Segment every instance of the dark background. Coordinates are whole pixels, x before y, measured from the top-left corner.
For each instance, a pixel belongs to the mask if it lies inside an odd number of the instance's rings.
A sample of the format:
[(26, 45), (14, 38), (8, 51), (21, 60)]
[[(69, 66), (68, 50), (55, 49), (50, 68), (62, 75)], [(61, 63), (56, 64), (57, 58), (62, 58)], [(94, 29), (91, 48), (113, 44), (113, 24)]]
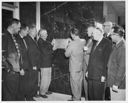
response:
[[(79, 28), (81, 36), (81, 38), (86, 38), (86, 29), (87, 25), (91, 23), (95, 20), (97, 21), (104, 22), (103, 13), (103, 2), (95, 2), (89, 1), (87, 2), (41, 2), (41, 28), (43, 28), (47, 29), (49, 36), (48, 35), (48, 40), (50, 41), (54, 38), (66, 38), (70, 37), (70, 36), (69, 32), (71, 28), (75, 26)], [(69, 72), (68, 63), (69, 65), (68, 59), (64, 55), (65, 50), (61, 49), (59, 49), (55, 51), (53, 55), (53, 64), (52, 77), (52, 81), (50, 86), (50, 90), (54, 92), (57, 92), (67, 94), (71, 94), (70, 84), (69, 79)], [(20, 20), (25, 23), (29, 25), (32, 24), (36, 24), (36, 2), (20, 2)], [(12, 11), (10, 11), (2, 9), (2, 32), (6, 29), (8, 21), (13, 16)], [(13, 5), (13, 2), (9, 2), (9, 4)]]

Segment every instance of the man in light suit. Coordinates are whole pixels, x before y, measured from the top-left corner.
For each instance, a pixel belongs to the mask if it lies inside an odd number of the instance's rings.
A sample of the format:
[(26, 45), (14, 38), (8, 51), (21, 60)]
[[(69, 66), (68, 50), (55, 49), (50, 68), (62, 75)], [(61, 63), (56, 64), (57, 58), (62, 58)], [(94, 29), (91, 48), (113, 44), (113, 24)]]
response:
[(69, 57), (69, 66), (70, 78), (70, 82), (72, 93), (72, 100), (75, 101), (75, 100), (77, 101), (81, 100), (81, 91), (82, 87), (83, 73), (82, 69), (83, 67), (83, 55), (84, 55), (83, 51), (85, 43), (85, 40), (81, 40), (79, 36), (79, 30), (75, 28), (74, 27), (71, 31), (71, 36), (73, 40), (74, 41), (71, 41), (66, 49), (65, 54), (66, 57)]
[(122, 28), (118, 26), (115, 26), (111, 29), (113, 30), (111, 35), (112, 41), (116, 43), (113, 47), (113, 49), (109, 59), (108, 66), (107, 64), (108, 68), (108, 73), (107, 84), (110, 88), (111, 98), (111, 100), (125, 100), (125, 87), (126, 89), (125, 84), (126, 84), (125, 81), (126, 83), (125, 78), (126, 78), (125, 67), (125, 42), (123, 38), (124, 36), (124, 32)]
[(104, 38), (103, 37), (103, 33), (102, 24), (98, 23), (94, 24), (96, 25), (95, 29), (92, 35), (94, 40), (96, 41), (94, 42), (93, 43), (93, 47), (92, 45), (91, 53), (89, 61), (87, 71), (89, 72), (87, 73), (88, 79), (88, 86), (89, 96), (89, 100), (103, 100), (104, 98), (105, 86), (107, 73), (107, 69), (106, 69), (109, 56), (112, 48), (111, 43), (108, 39)]

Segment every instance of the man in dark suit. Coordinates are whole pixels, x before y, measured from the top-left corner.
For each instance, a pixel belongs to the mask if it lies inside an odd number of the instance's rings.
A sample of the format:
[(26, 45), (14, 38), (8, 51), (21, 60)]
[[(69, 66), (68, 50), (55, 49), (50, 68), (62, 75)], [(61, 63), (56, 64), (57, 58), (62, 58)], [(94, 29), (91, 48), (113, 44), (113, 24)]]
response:
[(20, 34), (16, 36), (16, 39), (20, 47), (21, 55), (21, 59), (20, 63), (21, 71), (22, 75), (21, 73), (19, 84), (19, 88), (18, 92), (17, 99), (21, 101), (21, 100), (25, 100), (25, 98), (27, 94), (28, 88), (29, 90), (28, 83), (29, 80), (28, 79), (29, 74), (28, 76), (29, 72), (28, 74), (30, 67), (30, 62), (28, 56), (28, 48), (25, 40), (24, 39), (25, 36), (27, 36), (28, 32), (29, 29), (27, 25), (23, 24), (22, 25), (19, 33)]
[(15, 101), (16, 99), (17, 92), (19, 83), (20, 67), (19, 63), (20, 59), (20, 53), (19, 46), (14, 35), (17, 34), (20, 29), (20, 27), (21, 25), (19, 20), (17, 19), (13, 19), (11, 20), (10, 20), (7, 30), (3, 36), (2, 37), (2, 55), (5, 60), (6, 61), (4, 61), (6, 65), (5, 66), (4, 70), (6, 73), (5, 79), (4, 77), (3, 80), (3, 86), (2, 88), (3, 92), (2, 96), (3, 94), (3, 100), (8, 101)]
[(92, 35), (94, 40), (96, 41), (93, 44), (90, 57), (87, 70), (88, 72), (88, 84), (89, 96), (89, 100), (103, 100), (104, 98), (105, 86), (107, 73), (107, 69), (106, 69), (109, 56), (112, 48), (111, 43), (108, 39), (104, 38), (103, 37), (103, 33), (102, 24), (98, 23), (96, 23), (96, 26), (94, 31)]
[(27, 36), (25, 38), (26, 44), (27, 42), (28, 50), (28, 55), (31, 67), (30, 67), (31, 69), (29, 71), (29, 79), (28, 83), (29, 87), (29, 93), (28, 91), (29, 96), (28, 94), (26, 98), (28, 100), (33, 100), (33, 98), (36, 94), (38, 89), (38, 71), (40, 68), (40, 62), (41, 58), (40, 60), (41, 55), (36, 41), (35, 38), (37, 34), (36, 26), (35, 25), (31, 25), (30, 27), (29, 25), (29, 32)]

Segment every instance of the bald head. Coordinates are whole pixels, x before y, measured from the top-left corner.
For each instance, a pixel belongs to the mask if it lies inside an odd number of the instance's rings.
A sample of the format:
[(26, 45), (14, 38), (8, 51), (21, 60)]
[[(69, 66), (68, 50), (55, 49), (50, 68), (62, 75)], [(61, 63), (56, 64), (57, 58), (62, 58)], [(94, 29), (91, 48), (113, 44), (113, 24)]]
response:
[(48, 35), (47, 32), (47, 30), (45, 29), (41, 29), (39, 32), (39, 36), (44, 40), (46, 40)]

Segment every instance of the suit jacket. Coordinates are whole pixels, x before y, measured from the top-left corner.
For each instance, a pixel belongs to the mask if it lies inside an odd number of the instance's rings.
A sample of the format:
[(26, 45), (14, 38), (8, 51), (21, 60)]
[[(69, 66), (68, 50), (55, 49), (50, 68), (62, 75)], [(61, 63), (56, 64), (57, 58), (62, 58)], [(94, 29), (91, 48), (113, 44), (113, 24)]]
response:
[(93, 42), (93, 46), (92, 48), (90, 57), (88, 67), (88, 79), (96, 80), (97, 81), (101, 81), (101, 77), (103, 76), (106, 77), (107, 75), (107, 65), (110, 53), (111, 53), (112, 48), (112, 44), (108, 39), (104, 38), (103, 38), (95, 49), (96, 50), (93, 50), (95, 42), (94, 44)]
[(113, 50), (110, 56), (110, 58), (108, 64), (108, 76), (107, 83), (109, 87), (112, 87), (114, 85), (118, 86), (120, 90), (121, 89), (125, 89), (125, 74), (126, 76), (125, 71), (125, 42), (123, 39), (120, 43), (113, 47)]
[(72, 41), (67, 48), (65, 52), (65, 56), (68, 57), (69, 57), (69, 71), (72, 72), (78, 72), (82, 70), (83, 66), (84, 52), (83, 51), (85, 43), (85, 41), (81, 41), (79, 38), (78, 40)]
[(41, 67), (43, 68), (47, 67), (51, 67), (52, 65), (52, 54), (53, 52), (51, 43), (47, 41), (45, 41), (41, 38), (39, 38), (38, 43), (39, 48), (41, 52)]
[(27, 49), (24, 42), (25, 40), (23, 42), (23, 37), (22, 39), (20, 35), (18, 35), (17, 34), (16, 39), (19, 45), (21, 53), (21, 57), (20, 64), (21, 68), (25, 70), (26, 71), (28, 71), (30, 68), (30, 63), (28, 55), (28, 47)]
[(25, 38), (26, 43), (28, 47), (28, 54), (30, 63), (32, 67), (36, 66), (39, 70), (40, 67), (40, 63), (41, 59), (40, 56), (41, 58), (41, 54), (38, 47), (37, 42), (32, 39), (28, 34)]
[(112, 42), (111, 35), (112, 34), (107, 35), (109, 34), (105, 33), (103, 34), (105, 38), (106, 38)]
[(15, 44), (13, 40), (11, 35), (13, 34), (10, 34), (7, 30), (2, 37), (2, 56), (7, 60), (5, 61), (6, 63), (5, 62), (6, 66), (5, 64), (6, 69), (11, 70), (18, 72), (20, 70), (19, 65), (19, 58), (16, 47), (15, 48)]

